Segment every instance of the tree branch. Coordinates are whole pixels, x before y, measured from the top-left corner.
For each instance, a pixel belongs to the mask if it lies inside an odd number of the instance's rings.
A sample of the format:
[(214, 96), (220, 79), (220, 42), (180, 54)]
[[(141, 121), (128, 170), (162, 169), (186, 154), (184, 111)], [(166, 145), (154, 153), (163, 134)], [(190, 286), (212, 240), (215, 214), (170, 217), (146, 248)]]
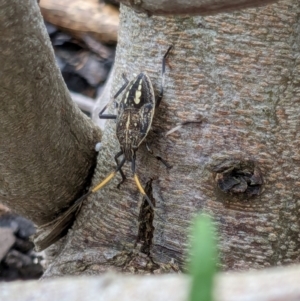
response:
[(0, 116), (0, 139), (1, 143), (0, 154), (1, 159), (0, 168), (0, 195), (1, 201), (16, 212), (32, 220), (39, 225), (50, 221), (80, 195), (85, 187), (96, 162), (95, 143), (100, 140), (100, 131), (79, 109), (72, 101), (55, 61), (53, 50), (36, 0), (28, 0), (22, 1), (22, 6), (18, 0), (6, 0), (1, 2), (0, 27), (1, 34), (0, 53), (0, 61), (2, 76), (0, 88), (1, 107)]
[[(160, 276), (124, 276), (116, 274), (107, 274), (101, 277), (87, 277), (56, 279), (39, 282), (33, 281), (0, 284), (0, 300), (5, 301), (13, 300), (18, 301), (32, 300), (30, 301), (66, 300), (64, 299), (86, 301), (99, 299), (108, 301), (112, 300), (127, 301), (129, 300), (134, 301), (142, 300), (147, 301), (153, 300), (158, 301), (163, 300), (183, 301), (187, 300), (189, 291), (190, 281), (187, 276), (173, 274)], [(258, 271), (239, 273), (221, 273), (216, 277), (214, 295), (214, 301), (237, 300), (247, 300), (264, 301), (275, 300), (279, 301), (292, 300), (299, 300), (300, 296), (300, 289), (299, 285), (300, 273), (300, 266), (294, 266), (292, 267), (278, 268), (268, 269), (264, 271)]]
[(174, 1), (156, 0), (146, 0), (142, 1), (136, 0), (120, 0), (119, 2), (131, 7), (136, 11), (146, 13), (150, 15), (185, 15), (183, 14), (192, 15), (210, 15), (218, 13), (225, 12), (234, 11), (251, 7), (255, 7), (270, 4), (275, 2), (278, 0), (210, 0), (202, 0), (198, 1), (192, 0), (178, 0)]

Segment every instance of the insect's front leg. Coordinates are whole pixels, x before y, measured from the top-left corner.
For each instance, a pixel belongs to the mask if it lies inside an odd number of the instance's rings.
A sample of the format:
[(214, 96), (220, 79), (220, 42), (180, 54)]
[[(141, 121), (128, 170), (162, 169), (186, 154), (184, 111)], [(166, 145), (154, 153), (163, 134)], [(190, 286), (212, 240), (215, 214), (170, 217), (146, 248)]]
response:
[(100, 120), (101, 119), (117, 119), (117, 115), (113, 114), (104, 114), (105, 111), (109, 105), (110, 105), (111, 101), (106, 105), (105, 106), (100, 112), (99, 115)]
[(122, 86), (114, 96), (114, 98), (113, 96), (114, 100), (121, 94), (128, 85), (129, 84), (129, 80), (127, 78), (125, 73), (122, 73), (122, 77), (125, 82)]
[[(110, 104), (112, 102), (110, 102), (100, 111), (99, 116), (100, 119), (116, 119), (117, 117), (117, 115), (111, 114), (103, 114), (107, 108)], [(129, 82), (125, 74), (123, 72), (122, 76), (125, 82), (115, 95), (114, 94), (113, 101), (124, 91), (124, 89), (128, 86)], [(118, 108), (118, 105), (117, 106)]]
[(156, 99), (156, 107), (158, 107), (159, 106), (161, 101), (163, 97), (164, 89), (164, 78), (165, 70), (166, 60), (170, 51), (171, 50), (173, 46), (171, 45), (168, 49), (163, 58), (162, 63), (161, 81), (160, 93)]

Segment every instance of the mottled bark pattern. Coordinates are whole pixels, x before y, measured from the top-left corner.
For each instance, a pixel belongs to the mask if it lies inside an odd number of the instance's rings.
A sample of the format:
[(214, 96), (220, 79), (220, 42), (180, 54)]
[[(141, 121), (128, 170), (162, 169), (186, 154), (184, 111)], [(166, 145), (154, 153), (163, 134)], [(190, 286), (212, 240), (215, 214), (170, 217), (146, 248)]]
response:
[[(159, 87), (161, 59), (169, 45), (175, 46), (169, 55), (165, 78), (165, 95), (153, 121), (153, 131), (147, 136), (155, 150), (174, 167), (169, 171), (152, 157), (141, 146), (138, 152), (137, 167), (143, 183), (153, 179), (152, 188), (157, 210), (168, 222), (163, 222), (154, 214), (154, 229), (150, 252), (151, 260), (163, 268), (173, 265), (183, 266), (188, 244), (188, 231), (192, 218), (199, 212), (206, 212), (213, 215), (220, 234), (220, 248), (223, 269), (248, 269), (299, 262), (300, 251), (299, 232), (300, 165), (299, 104), (299, 21), (300, 5), (297, 0), (287, 0), (266, 7), (208, 17), (151, 17), (141, 14), (136, 14), (127, 7), (122, 8), (118, 50), (116, 60), (113, 93), (121, 84), (123, 71), (130, 80), (136, 72), (146, 71), (152, 80), (156, 93)], [(123, 270), (137, 250), (135, 246), (139, 231), (138, 217), (142, 200), (130, 176), (120, 189), (115, 189), (119, 179), (115, 180), (84, 204), (73, 231), (69, 233), (67, 247), (56, 263), (48, 270), (48, 275), (59, 275), (79, 271), (86, 273), (96, 273), (112, 268)], [(232, 194), (224, 194), (216, 185), (214, 173), (209, 168), (217, 157), (255, 163), (261, 171), (264, 180), (261, 195), (237, 199)], [(96, 178), (101, 179), (115, 167), (113, 156), (119, 148), (115, 135), (114, 121), (109, 121), (102, 141), (103, 147), (99, 160)], [(200, 119), (202, 115), (202, 124), (190, 124), (167, 137), (163, 135), (180, 121)], [(153, 272), (153, 266), (144, 262), (142, 266), (132, 266), (131, 271)], [(129, 176), (131, 171), (123, 169)]]

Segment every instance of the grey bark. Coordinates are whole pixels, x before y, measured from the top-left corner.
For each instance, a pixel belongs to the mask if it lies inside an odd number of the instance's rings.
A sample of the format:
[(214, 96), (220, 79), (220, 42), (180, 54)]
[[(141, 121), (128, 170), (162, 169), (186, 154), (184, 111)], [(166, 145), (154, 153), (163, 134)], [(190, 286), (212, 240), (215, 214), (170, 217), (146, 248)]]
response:
[(69, 206), (80, 194), (85, 187), (96, 162), (96, 153), (93, 146), (101, 137), (99, 131), (88, 118), (83, 115), (72, 101), (55, 61), (53, 52), (36, 0), (18, 1), (1, 1), (0, 18), (0, 30), (1, 34), (0, 53), (1, 78), (0, 91), (1, 106), (0, 115), (0, 200), (16, 212), (29, 218), (38, 225), (51, 221), (53, 217)]
[[(100, 277), (67, 277), (63, 279), (56, 279), (38, 282), (33, 281), (6, 283), (0, 284), (0, 297), (2, 301), (23, 301), (27, 300), (36, 301), (69, 300), (80, 301), (99, 300), (114, 301), (112, 300), (129, 301), (158, 301), (163, 300), (184, 301), (188, 300), (190, 280), (187, 276), (179, 275), (161, 275), (141, 277), (142, 276), (129, 276), (119, 275), (111, 273)], [(221, 273), (217, 275), (215, 280), (214, 297), (214, 301), (269, 301), (273, 300), (280, 301), (295, 301), (300, 299), (300, 292), (299, 283), (300, 271), (299, 266), (271, 269), (267, 269), (264, 271), (255, 271), (244, 273)]]
[(246, 8), (253, 7), (261, 6), (273, 3), (278, 0), (174, 0), (167, 1), (165, 0), (118, 0), (122, 3), (133, 8), (137, 12), (143, 12), (149, 15), (193, 15), (210, 15), (222, 12), (228, 12)]
[[(70, 274), (96, 274), (112, 268), (124, 272), (157, 273), (183, 269), (188, 242), (188, 230), (192, 219), (197, 212), (205, 212), (213, 215), (220, 237), (221, 265), (223, 269), (238, 269), (258, 268), (299, 262), (299, 150), (298, 123), (299, 109), (298, 103), (299, 59), (299, 3), (295, 0), (288, 0), (258, 9), (250, 9), (240, 12), (207, 17), (149, 17), (144, 14), (137, 14), (123, 6), (121, 12), (121, 21), (112, 92), (112, 96), (123, 83), (121, 75), (124, 71), (130, 79), (139, 72), (146, 71), (153, 81), (155, 91), (159, 91), (161, 58), (170, 44), (174, 46), (168, 60), (165, 82), (165, 97), (153, 121), (153, 131), (148, 135), (155, 153), (159, 154), (174, 167), (170, 171), (148, 154), (143, 146), (138, 150), (137, 166), (139, 174), (156, 204), (157, 212), (166, 219), (166, 224), (154, 214), (154, 221), (147, 224), (147, 231), (143, 232), (138, 217), (142, 209), (142, 200), (132, 179), (129, 165), (124, 170), (128, 178), (119, 191), (116, 186), (120, 180), (119, 176), (102, 190), (85, 201), (74, 226), (69, 232), (63, 250), (44, 276), (56, 276)], [(102, 150), (99, 155), (93, 186), (105, 177), (115, 166), (113, 156), (119, 151), (114, 121), (108, 121), (102, 141)], [(242, 181), (229, 195), (220, 190), (216, 182), (228, 175), (235, 167), (238, 172), (242, 168), (246, 174), (252, 172), (251, 181), (261, 184), (260, 174), (264, 181), (261, 195), (249, 197)], [(203, 119), (202, 125), (188, 125), (167, 137), (163, 135), (180, 121)], [(146, 250), (150, 250), (150, 256), (141, 255)]]

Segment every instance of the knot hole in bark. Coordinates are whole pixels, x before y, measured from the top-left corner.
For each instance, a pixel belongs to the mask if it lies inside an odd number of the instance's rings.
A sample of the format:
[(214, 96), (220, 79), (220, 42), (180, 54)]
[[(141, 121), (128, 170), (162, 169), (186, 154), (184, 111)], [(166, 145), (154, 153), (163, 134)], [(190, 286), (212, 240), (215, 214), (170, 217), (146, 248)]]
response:
[(258, 195), (262, 192), (263, 178), (262, 173), (259, 167), (254, 161), (250, 160), (243, 160), (227, 157), (222, 156), (218, 158), (213, 158), (211, 162), (207, 165), (208, 170), (209, 170), (215, 174), (214, 180), (217, 186), (222, 192), (237, 195), (249, 197)]

